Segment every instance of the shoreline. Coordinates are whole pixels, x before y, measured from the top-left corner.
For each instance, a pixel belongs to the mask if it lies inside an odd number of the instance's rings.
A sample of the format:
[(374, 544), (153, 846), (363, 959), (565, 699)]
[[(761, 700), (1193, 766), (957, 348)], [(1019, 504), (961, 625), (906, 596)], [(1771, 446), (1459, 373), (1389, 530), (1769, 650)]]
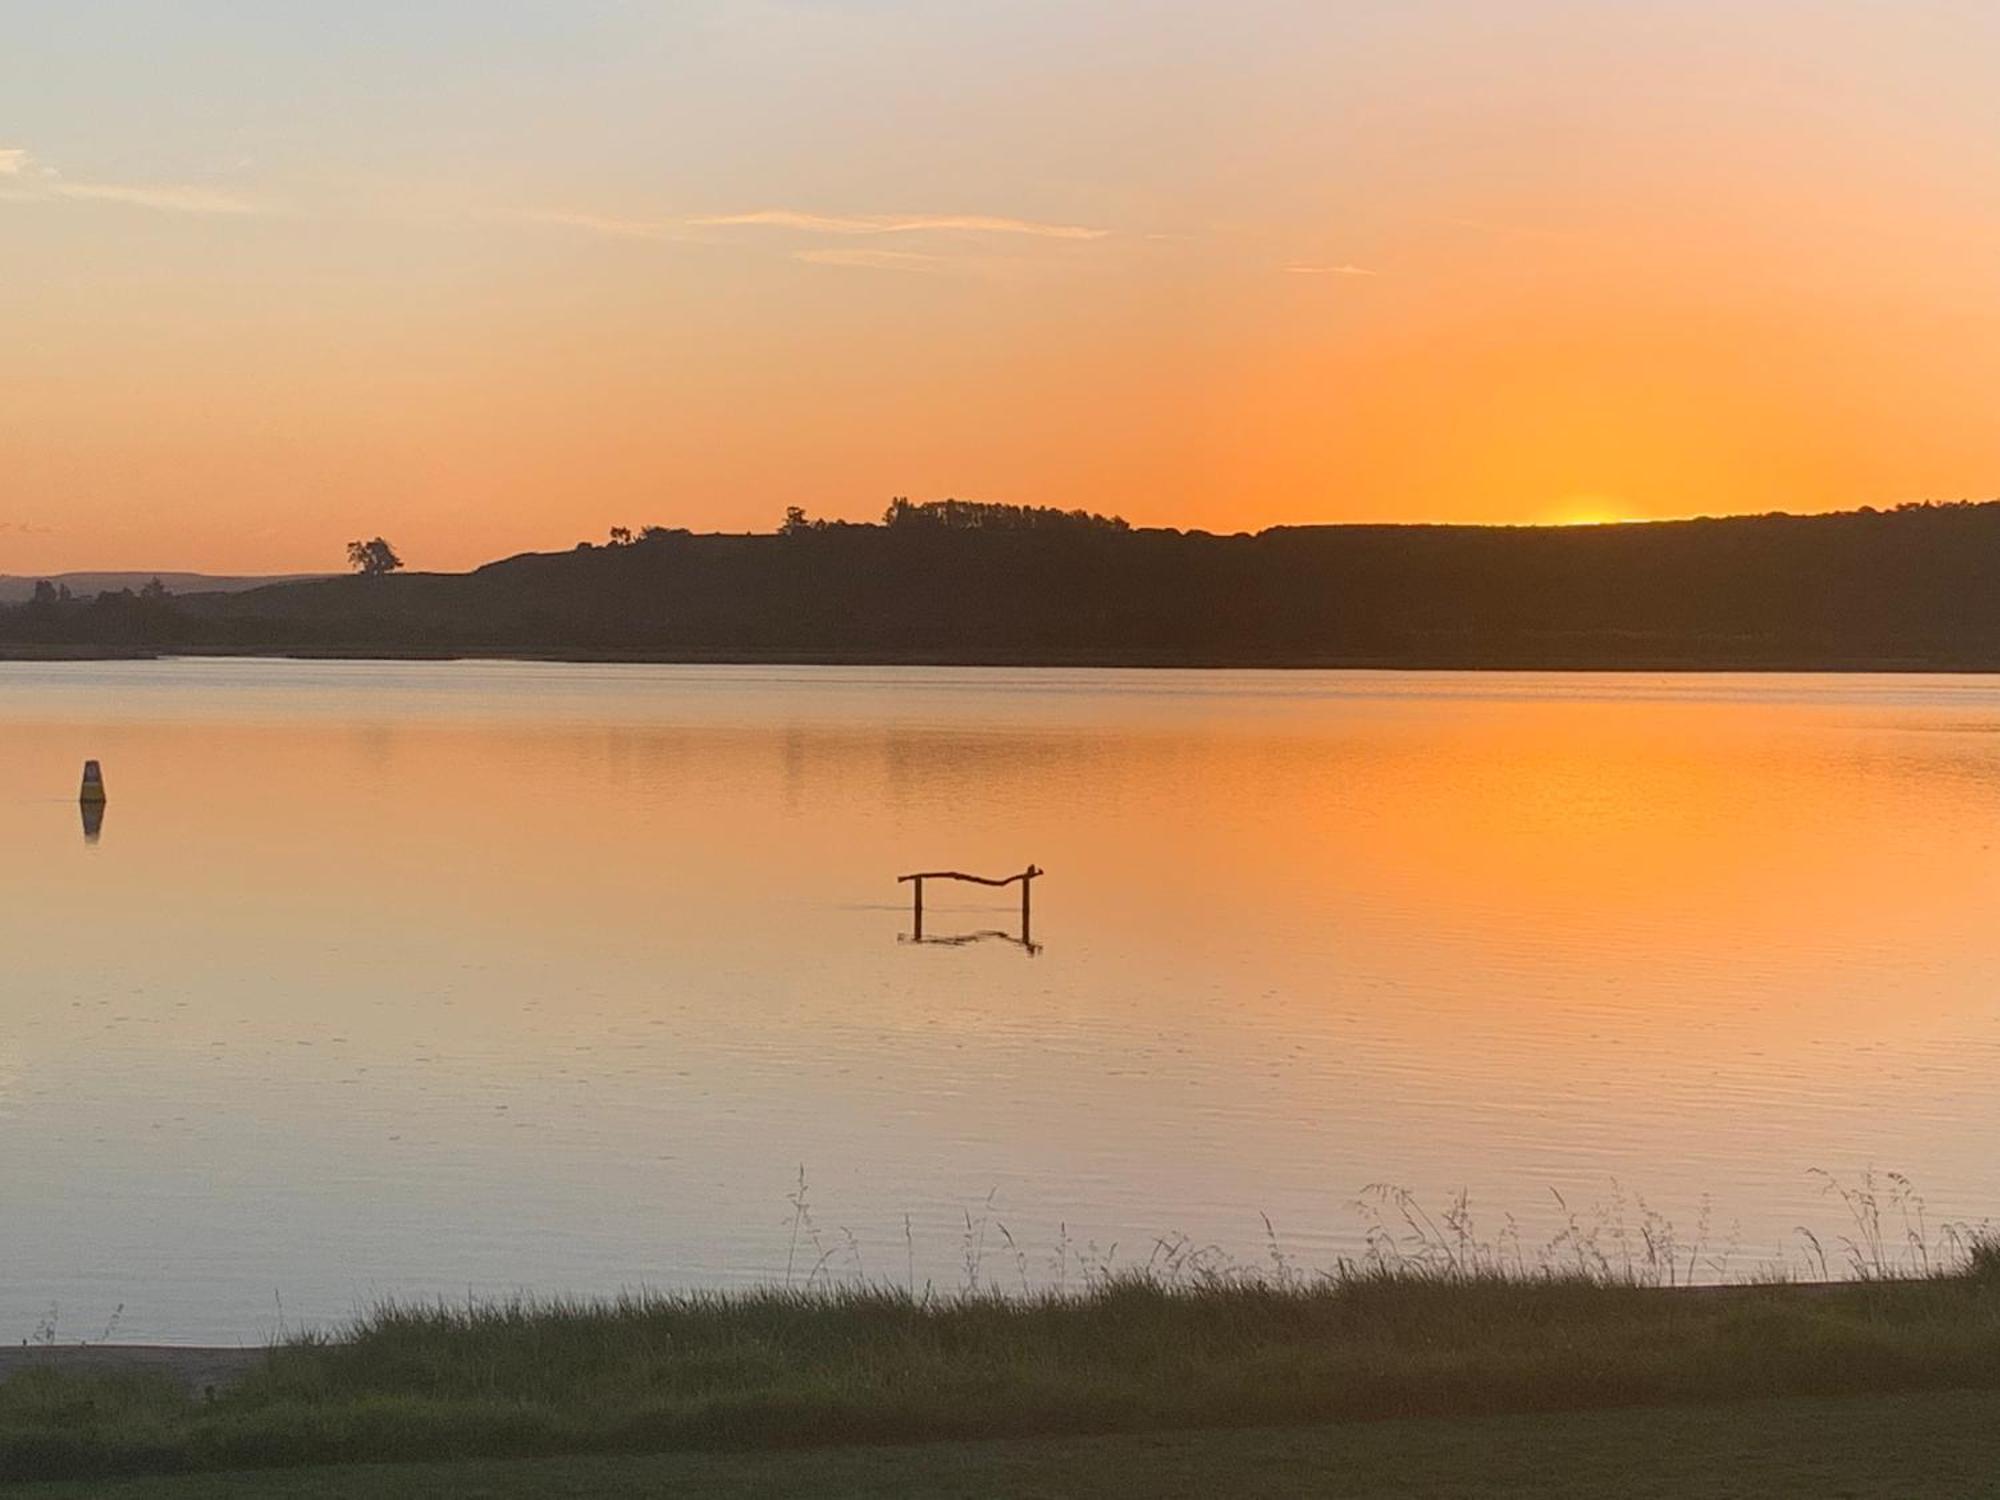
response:
[(89, 1344), (27, 1344), (0, 1347), (0, 1385), (32, 1370), (52, 1370), (67, 1376), (109, 1376), (160, 1375), (171, 1380), (189, 1394), (198, 1396), (232, 1386), (269, 1358), (269, 1346), (243, 1346), (93, 1343)]
[[(227, 1389), (269, 1361), (274, 1354), (294, 1348), (296, 1340), (287, 1338), (259, 1344), (149, 1343), (26, 1343), (0, 1346), (0, 1385), (27, 1371), (50, 1370), (66, 1376), (165, 1375), (193, 1396)], [(1612, 1282), (1596, 1284), (1596, 1290), (1703, 1303), (1772, 1298), (1816, 1303), (1866, 1291), (1896, 1294), (1936, 1283), (1937, 1277), (1884, 1276), (1802, 1281), (1746, 1281), (1670, 1285)], [(1038, 1304), (1039, 1299), (995, 1298), (991, 1307), (1001, 1312), (1026, 1310)], [(345, 1340), (306, 1336), (307, 1343), (319, 1349), (341, 1349)], [(1202, 1292), (1183, 1289), (1173, 1294), (1197, 1299)], [(814, 1305), (809, 1300), (800, 1304), (808, 1313)], [(837, 1305), (838, 1295), (827, 1297), (828, 1305)], [(1515, 1286), (1535, 1287), (1533, 1279)], [(1461, 1284), (1476, 1287), (1476, 1279)], [(1069, 1300), (1088, 1300), (1083, 1294)], [(1449, 1287), (1448, 1280), (1434, 1284)]]
[(1716, 661), (1686, 654), (1610, 661), (1573, 656), (1482, 658), (1350, 654), (1249, 656), (1080, 650), (1066, 652), (689, 649), (673, 650), (338, 647), (121, 648), (78, 645), (39, 647), (0, 644), (0, 665), (219, 660), (378, 663), (506, 662), (575, 665), (769, 666), (776, 667), (913, 667), (949, 669), (1226, 671), (1606, 675), (1799, 675), (2000, 676), (2000, 657), (1965, 659), (1878, 657), (1833, 660), (1782, 656), (1750, 660)]
[(888, 1287), (459, 1304), (381, 1305), (329, 1337), (306, 1334), (266, 1348), (37, 1344), (7, 1351), (0, 1387), (0, 1479), (105, 1477), (425, 1460), (453, 1461), (732, 1450), (738, 1452), (1252, 1428), (1279, 1429), (1694, 1404), (1709, 1410), (1771, 1398), (1888, 1397), (2000, 1389), (2000, 1242), (1983, 1238), (1927, 1279), (1728, 1283), (1682, 1295), (1663, 1263), (1635, 1277), (1387, 1267), (1324, 1280), (1250, 1275), (1104, 1278), (1073, 1295), (1012, 1299), (975, 1291), (943, 1297)]

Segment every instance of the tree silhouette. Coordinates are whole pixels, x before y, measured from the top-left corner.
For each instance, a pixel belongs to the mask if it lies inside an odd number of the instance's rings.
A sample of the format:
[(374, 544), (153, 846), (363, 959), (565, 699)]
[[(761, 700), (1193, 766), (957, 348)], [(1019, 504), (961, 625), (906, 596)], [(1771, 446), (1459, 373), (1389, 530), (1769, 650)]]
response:
[(351, 541), (346, 548), (349, 565), (361, 576), (383, 576), (401, 568), (404, 564), (389, 542), (379, 536), (367, 541)]
[(998, 503), (961, 501), (953, 498), (914, 504), (904, 496), (891, 499), (881, 522), (887, 528), (925, 528), (950, 531), (1000, 531), (1125, 532), (1131, 529), (1125, 518), (1077, 509), (1065, 511), (1057, 508)]

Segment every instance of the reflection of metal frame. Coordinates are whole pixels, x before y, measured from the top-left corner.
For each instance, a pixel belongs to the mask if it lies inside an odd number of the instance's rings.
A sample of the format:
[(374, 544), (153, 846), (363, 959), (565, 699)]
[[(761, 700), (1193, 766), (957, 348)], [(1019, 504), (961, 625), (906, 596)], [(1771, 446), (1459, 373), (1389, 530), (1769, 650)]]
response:
[[(906, 937), (899, 935), (899, 941), (957, 946), (996, 939), (1015, 944), (1032, 956), (1041, 952), (1041, 946), (1032, 941), (1031, 897), (1032, 880), (1046, 873), (1031, 863), (1022, 873), (997, 879), (951, 871), (920, 872), (898, 876), (898, 883), (910, 883), (913, 887), (913, 932)], [(927, 938), (924, 933), (924, 881), (946, 879), (997, 888), (1020, 882), (1021, 888), (1021, 920), (1019, 937), (1000, 930), (987, 930), (966, 934)]]
[(990, 941), (997, 941), (1020, 947), (1031, 957), (1039, 954), (1044, 946), (1012, 933), (994, 929), (944, 936), (926, 936), (920, 930), (912, 934), (898, 934), (898, 943), (949, 946), (965, 946)]

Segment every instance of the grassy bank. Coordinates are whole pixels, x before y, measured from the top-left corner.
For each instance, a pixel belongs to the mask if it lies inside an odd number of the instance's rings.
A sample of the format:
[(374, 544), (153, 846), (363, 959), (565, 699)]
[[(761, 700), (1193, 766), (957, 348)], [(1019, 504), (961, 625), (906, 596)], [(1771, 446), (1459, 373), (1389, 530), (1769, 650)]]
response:
[(714, 1451), (1260, 1427), (1949, 1390), (2000, 1390), (2000, 1255), (1985, 1249), (1949, 1273), (1909, 1280), (1685, 1291), (1586, 1277), (1379, 1273), (1281, 1285), (1221, 1281), (1182, 1289), (1131, 1279), (1073, 1297), (916, 1299), (891, 1291), (633, 1299), (616, 1303), (381, 1309), (338, 1339), (288, 1343), (234, 1388), (204, 1398), (154, 1378), (27, 1372), (0, 1386), (0, 1476), (22, 1478), (428, 1459)]
[(703, 1453), (340, 1467), (28, 1486), (15, 1492), (24, 1500), (429, 1500), (554, 1500), (695, 1494), (725, 1500), (778, 1494), (821, 1500), (953, 1500), (992, 1496), (1093, 1499), (1106, 1495), (1255, 1495), (1274, 1500), (1383, 1500), (1443, 1494), (1467, 1500), (1590, 1500), (1613, 1493), (1625, 1500), (1701, 1495), (1712, 1500), (1920, 1494), (1938, 1500), (1989, 1496), (2000, 1465), (2000, 1392), (1946, 1392), (1929, 1395), (1792, 1399), (1713, 1406), (1319, 1426), (750, 1453)]

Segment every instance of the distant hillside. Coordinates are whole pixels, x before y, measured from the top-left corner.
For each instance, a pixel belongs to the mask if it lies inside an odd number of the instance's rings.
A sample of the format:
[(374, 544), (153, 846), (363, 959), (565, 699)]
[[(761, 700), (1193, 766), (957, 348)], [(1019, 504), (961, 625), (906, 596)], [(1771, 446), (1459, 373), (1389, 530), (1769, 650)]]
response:
[(0, 604), (20, 603), (30, 598), (36, 582), (46, 580), (57, 586), (67, 586), (77, 597), (90, 598), (101, 592), (128, 589), (138, 591), (157, 577), (169, 591), (177, 594), (203, 592), (236, 592), (277, 583), (309, 580), (327, 575), (309, 574), (257, 576), (222, 576), (180, 572), (76, 572), (48, 575), (0, 575)]
[(1786, 515), (1594, 527), (1322, 526), (1231, 536), (1098, 526), (1040, 529), (800, 525), (779, 536), (653, 532), (629, 544), (514, 557), (467, 574), (342, 578), (156, 601), (21, 607), (0, 615), (0, 643), (376, 655), (493, 654), (710, 660), (1668, 668), (2000, 669), (2000, 503), (1800, 517)]

